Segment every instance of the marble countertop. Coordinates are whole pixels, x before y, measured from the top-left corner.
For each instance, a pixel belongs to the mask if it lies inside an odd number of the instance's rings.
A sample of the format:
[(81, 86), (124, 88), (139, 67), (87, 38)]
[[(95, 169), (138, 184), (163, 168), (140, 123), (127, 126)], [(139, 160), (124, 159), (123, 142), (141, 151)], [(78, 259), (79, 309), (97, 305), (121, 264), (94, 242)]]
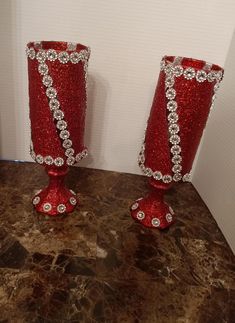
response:
[(70, 215), (54, 219), (48, 218), (35, 212), (31, 204), (31, 198), (34, 192), (47, 184), (47, 177), (42, 167), (33, 163), (0, 162), (0, 322), (20, 323), (25, 322), (80, 322), (175, 323), (235, 323), (235, 258), (211, 214), (191, 184), (185, 183), (175, 185), (166, 197), (177, 213), (177, 222), (167, 230), (161, 232), (157, 230), (146, 229), (133, 221), (129, 214), (129, 207), (134, 200), (148, 192), (147, 179), (142, 176), (84, 168), (71, 167), (67, 179), (68, 186), (79, 194), (81, 205)]

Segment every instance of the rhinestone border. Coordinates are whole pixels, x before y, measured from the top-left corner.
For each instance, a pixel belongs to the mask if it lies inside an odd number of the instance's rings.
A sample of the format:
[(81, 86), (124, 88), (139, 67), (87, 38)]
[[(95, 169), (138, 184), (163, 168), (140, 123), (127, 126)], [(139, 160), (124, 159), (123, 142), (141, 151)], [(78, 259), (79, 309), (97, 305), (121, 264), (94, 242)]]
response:
[[(163, 174), (158, 170), (155, 171), (148, 167), (145, 167), (145, 138), (144, 138), (138, 158), (138, 163), (140, 168), (144, 174), (149, 177), (153, 177), (157, 181), (161, 181), (164, 183), (179, 182), (177, 181), (189, 182), (191, 179), (191, 173), (185, 173), (184, 176), (181, 172), (182, 168), (181, 164), (182, 160), (180, 142), (180, 128), (177, 122), (179, 118), (177, 111), (177, 100), (176, 102), (177, 93), (174, 88), (175, 78), (182, 76), (189, 81), (195, 78), (198, 83), (206, 81), (211, 82), (215, 82), (210, 111), (213, 109), (216, 97), (216, 93), (219, 88), (219, 84), (223, 77), (223, 72), (211, 70), (212, 64), (206, 62), (204, 68), (196, 71), (194, 68), (189, 67), (184, 69), (178, 62), (181, 58), (176, 56), (173, 63), (166, 61), (165, 55), (160, 62), (160, 70), (165, 73), (165, 95), (167, 99), (167, 109), (169, 112), (167, 116), (168, 122), (168, 126), (170, 150), (172, 155), (171, 159), (172, 163), (172, 174)], [(171, 130), (175, 128), (175, 130)]]
[[(34, 151), (32, 142), (31, 141), (30, 148), (30, 154), (32, 159), (36, 162), (42, 165), (42, 164), (49, 165), (54, 165), (58, 167), (63, 166), (65, 163), (66, 165), (66, 159), (63, 158), (58, 156), (59, 157), (53, 158), (52, 156), (48, 155), (49, 156), (36, 155)], [(79, 162), (88, 156), (88, 151), (85, 147), (85, 149), (77, 154), (74, 159), (71, 165), (75, 164)]]
[[(45, 50), (41, 49), (41, 42), (34, 42), (34, 44), (38, 49), (37, 51), (32, 47), (26, 47), (26, 55), (32, 60), (36, 59), (38, 62), (38, 71), (42, 77), (42, 83), (46, 90), (46, 95), (49, 101), (49, 108), (52, 114), (53, 119), (56, 123), (56, 129), (60, 138), (62, 141), (62, 146), (65, 151), (66, 160), (61, 157), (52, 158), (51, 156), (46, 156), (36, 155), (33, 149), (32, 141), (31, 140), (30, 152), (31, 156), (37, 163), (41, 164), (45, 163), (47, 165), (63, 166), (65, 163), (69, 166), (79, 162), (83, 158), (87, 157), (88, 153), (87, 148), (80, 152), (75, 156), (72, 142), (69, 131), (67, 129), (67, 123), (64, 118), (64, 114), (60, 107), (60, 102), (57, 97), (57, 92), (53, 86), (53, 78), (49, 74), (49, 70), (46, 60), (53, 62), (58, 59), (61, 64), (65, 64), (71, 62), (72, 64), (76, 64), (82, 61), (85, 74), (86, 103), (87, 107), (87, 90), (88, 68), (88, 61), (90, 54), (90, 49), (88, 46), (88, 50), (82, 50), (78, 52), (75, 51), (77, 43), (67, 43), (67, 50), (72, 51), (70, 54), (65, 51), (60, 51), (52, 49)], [(56, 103), (56, 107), (52, 108), (52, 103)], [(63, 121), (63, 127), (57, 125)], [(69, 140), (69, 147), (65, 147)]]

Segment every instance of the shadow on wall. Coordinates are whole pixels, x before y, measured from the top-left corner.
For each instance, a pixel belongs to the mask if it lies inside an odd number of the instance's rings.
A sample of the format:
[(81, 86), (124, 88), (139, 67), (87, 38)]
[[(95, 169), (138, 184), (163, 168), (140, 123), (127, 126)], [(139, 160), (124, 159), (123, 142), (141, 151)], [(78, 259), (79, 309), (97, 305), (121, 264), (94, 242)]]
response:
[(202, 146), (196, 167), (193, 179), (193, 183), (212, 213), (227, 240), (235, 252), (235, 220), (234, 216), (235, 208), (235, 157), (234, 140), (235, 132), (234, 128), (235, 116), (234, 102), (235, 98), (234, 84), (235, 64), (234, 60), (235, 54), (235, 32), (234, 32), (225, 63), (225, 75), (219, 91), (215, 106), (215, 110), (212, 111), (211, 116), (206, 129)]
[(14, 29), (13, 17), (14, 13), (14, 1), (8, 0), (2, 0), (0, 3), (0, 41), (1, 45), (0, 58), (0, 128), (0, 159), (16, 159), (16, 127), (15, 104), (18, 104), (15, 101), (15, 91), (14, 66), (14, 46), (13, 48), (15, 42), (14, 35), (15, 34)]
[(105, 162), (103, 151), (104, 151), (104, 142), (103, 138), (105, 138), (105, 108), (107, 104), (107, 95), (108, 91), (110, 91), (109, 87), (108, 82), (97, 74), (89, 74), (88, 81), (88, 103), (86, 116), (85, 135), (85, 144), (88, 148), (89, 153), (88, 157), (81, 162), (78, 166), (88, 167), (92, 167), (95, 161), (96, 165), (103, 165)]

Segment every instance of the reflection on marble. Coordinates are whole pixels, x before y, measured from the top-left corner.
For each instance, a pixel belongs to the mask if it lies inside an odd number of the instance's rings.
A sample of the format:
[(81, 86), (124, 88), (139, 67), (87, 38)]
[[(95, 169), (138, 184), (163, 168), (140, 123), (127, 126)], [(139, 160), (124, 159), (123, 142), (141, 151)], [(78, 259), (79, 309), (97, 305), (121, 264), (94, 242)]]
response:
[(46, 184), (47, 178), (41, 166), (31, 163), (0, 162), (0, 322), (18, 323), (63, 322), (164, 323), (235, 323), (235, 259), (216, 223), (205, 205), (191, 184), (178, 184), (168, 193), (167, 198), (177, 213), (177, 222), (165, 231), (146, 229), (135, 223), (129, 215), (129, 207), (133, 201), (147, 191), (147, 179), (141, 176), (90, 169), (71, 167), (68, 177), (68, 184), (74, 191), (79, 192), (80, 206), (75, 212), (68, 216), (52, 219), (36, 213), (31, 206), (31, 198), (34, 192)]

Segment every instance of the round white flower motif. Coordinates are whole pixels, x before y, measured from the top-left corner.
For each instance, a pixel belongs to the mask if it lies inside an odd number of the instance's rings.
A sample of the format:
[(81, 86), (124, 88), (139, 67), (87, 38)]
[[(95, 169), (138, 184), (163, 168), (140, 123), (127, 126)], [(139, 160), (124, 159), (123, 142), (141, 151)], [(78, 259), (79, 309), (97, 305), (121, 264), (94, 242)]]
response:
[(53, 83), (53, 81), (51, 77), (52, 76), (46, 75), (44, 75), (42, 81), (44, 85), (44, 86), (49, 87), (51, 87)]
[(54, 159), (54, 163), (56, 167), (57, 165), (59, 167), (63, 165), (64, 163), (64, 162), (63, 158), (59, 157), (58, 157)]
[(164, 70), (167, 75), (171, 75), (173, 72), (172, 66), (173, 66), (171, 63), (169, 64), (167, 64), (164, 69)]
[(153, 218), (151, 222), (152, 224), (152, 226), (157, 227), (161, 226), (160, 225), (160, 220), (157, 218)]
[(176, 182), (180, 181), (182, 179), (182, 175), (179, 173), (175, 173), (173, 176), (173, 180)]
[(28, 49), (28, 56), (31, 60), (35, 59), (35, 52), (34, 48), (30, 47), (32, 48)]
[(60, 62), (60, 63), (65, 64), (69, 61), (69, 54), (68, 53), (64, 51), (65, 52), (60, 52), (58, 56), (58, 58)]
[(169, 88), (166, 92), (166, 96), (169, 100), (173, 100), (174, 99), (176, 95), (176, 91), (172, 88)]
[(169, 129), (170, 134), (177, 134), (179, 131), (179, 126), (177, 124), (173, 123), (174, 124), (170, 124)]
[(166, 64), (165, 63), (164, 58), (160, 63), (160, 70), (163, 71), (165, 67)]
[(190, 68), (185, 69), (184, 74), (183, 72), (184, 77), (188, 80), (190, 80), (194, 78), (196, 73), (195, 72), (194, 68), (188, 67)]
[(25, 52), (26, 52), (26, 56), (30, 55), (29, 54), (29, 49), (30, 48), (26, 47)]
[(172, 169), (172, 170), (174, 173), (178, 173), (181, 172), (182, 168), (183, 167), (179, 164), (175, 164)]
[(58, 56), (56, 51), (52, 49), (49, 49), (46, 54), (47, 55), (47, 59), (50, 61), (55, 61), (56, 60)]
[(49, 87), (48, 89), (47, 87), (46, 94), (48, 98), (53, 99), (57, 96), (57, 92), (55, 88), (51, 87)]
[(86, 149), (84, 149), (82, 153), (82, 158), (84, 158), (88, 156), (88, 150)]
[(81, 55), (82, 59), (87, 60), (89, 59), (90, 51), (84, 50), (82, 50), (78, 53)]
[(161, 180), (163, 175), (162, 174), (160, 171), (155, 171), (153, 174), (154, 179), (157, 180)]
[(75, 52), (74, 52), (70, 54), (70, 60), (73, 64), (77, 64), (82, 58), (82, 57), (79, 53)]
[(32, 203), (34, 204), (32, 205), (36, 205), (39, 204), (40, 200), (40, 197), (39, 196), (35, 196), (33, 199)]
[(152, 175), (152, 171), (151, 168), (147, 168), (149, 167), (145, 168), (144, 174), (149, 177), (153, 176)]
[(197, 70), (196, 76), (196, 80), (199, 82), (204, 82), (207, 78), (207, 73), (203, 70), (199, 70), (198, 72)]
[(169, 141), (174, 145), (175, 145), (179, 144), (180, 140), (180, 137), (177, 135), (174, 135), (170, 136), (170, 137)]
[(75, 197), (71, 197), (69, 200), (71, 205), (76, 205), (77, 203), (77, 201)]
[(68, 148), (67, 150), (66, 148), (65, 155), (68, 157), (74, 154), (74, 149), (72, 148)]
[(73, 195), (77, 195), (76, 194), (71, 188), (70, 191)]
[(42, 47), (41, 41), (34, 41), (33, 44), (34, 42), (34, 47), (37, 49), (41, 49)]
[(82, 157), (81, 153), (78, 153), (75, 158), (76, 162), (79, 162), (82, 158)]
[(43, 164), (43, 162), (44, 160), (42, 155), (37, 155), (36, 158), (37, 163), (42, 164)]
[(163, 175), (162, 180), (165, 184), (166, 182), (166, 184), (171, 182), (172, 180), (172, 176), (170, 175)]
[(176, 77), (180, 77), (183, 73), (183, 67), (179, 65), (178, 65), (174, 67), (173, 72)]
[(210, 82), (212, 82), (216, 80), (216, 73), (214, 71), (210, 71), (212, 72), (209, 72), (207, 76), (207, 80)]
[(173, 145), (171, 148), (171, 152), (173, 155), (177, 155), (180, 154), (181, 150), (181, 147), (178, 145)]
[(168, 223), (172, 222), (172, 220), (173, 218), (171, 213), (167, 213), (166, 216), (165, 216)]
[(41, 75), (46, 75), (48, 72), (48, 66), (44, 63), (40, 64), (39, 63), (38, 70)]
[(68, 130), (62, 130), (59, 135), (61, 139), (65, 140), (69, 138), (70, 136), (70, 134)]
[(143, 220), (145, 217), (145, 213), (142, 211), (138, 211), (136, 216), (138, 220)]
[(172, 112), (176, 111), (177, 107), (177, 102), (172, 100), (168, 102), (167, 105), (167, 109)]
[(181, 163), (182, 159), (183, 158), (179, 155), (174, 155), (172, 158), (172, 160), (173, 164), (177, 164)]
[(50, 165), (52, 165), (54, 161), (52, 157), (50, 156), (46, 156), (44, 159), (45, 164)]
[(139, 206), (139, 205), (137, 202), (133, 204), (132, 203), (131, 210), (135, 211), (133, 210), (136, 210)]
[(221, 81), (221, 80), (223, 76), (223, 75), (222, 71), (218, 71), (216, 74), (216, 77), (217, 81)]
[(177, 113), (176, 112), (173, 112), (169, 113), (169, 114), (167, 118), (170, 123), (174, 123), (178, 121), (178, 117), (179, 118)]
[(72, 165), (75, 163), (75, 157), (71, 156), (69, 156), (66, 161), (67, 165), (71, 166)]
[(64, 114), (63, 111), (62, 111), (58, 109), (59, 110), (55, 110), (53, 114), (54, 119), (58, 120), (62, 120), (64, 118)]
[(59, 204), (57, 207), (57, 211), (62, 214), (63, 213), (66, 211), (66, 206), (63, 204)]
[(83, 158), (87, 156), (86, 152), (85, 151), (84, 149), (81, 153), (81, 158)]
[(63, 120), (58, 120), (60, 121), (57, 121), (56, 125), (57, 129), (61, 130), (65, 130), (67, 127), (67, 122)]
[(174, 84), (174, 78), (172, 77), (167, 77), (165, 81), (165, 85), (167, 89), (168, 86), (169, 88), (173, 86)]
[(142, 164), (145, 162), (145, 158), (144, 154), (139, 154), (138, 158), (138, 162)]
[(47, 212), (51, 211), (52, 207), (53, 206), (49, 203), (45, 203), (43, 206), (43, 210), (46, 212)]
[(62, 146), (67, 149), (71, 147), (72, 147), (72, 141), (70, 139), (66, 139), (65, 141), (64, 139)]
[(189, 182), (191, 178), (191, 175), (188, 173), (186, 173), (183, 177), (183, 182)]
[(46, 51), (44, 50), (39, 50), (36, 55), (36, 59), (37, 59), (39, 63), (44, 63), (46, 59)]
[(60, 105), (60, 102), (56, 99), (51, 99), (49, 102), (49, 106), (51, 111), (53, 111), (59, 109)]

